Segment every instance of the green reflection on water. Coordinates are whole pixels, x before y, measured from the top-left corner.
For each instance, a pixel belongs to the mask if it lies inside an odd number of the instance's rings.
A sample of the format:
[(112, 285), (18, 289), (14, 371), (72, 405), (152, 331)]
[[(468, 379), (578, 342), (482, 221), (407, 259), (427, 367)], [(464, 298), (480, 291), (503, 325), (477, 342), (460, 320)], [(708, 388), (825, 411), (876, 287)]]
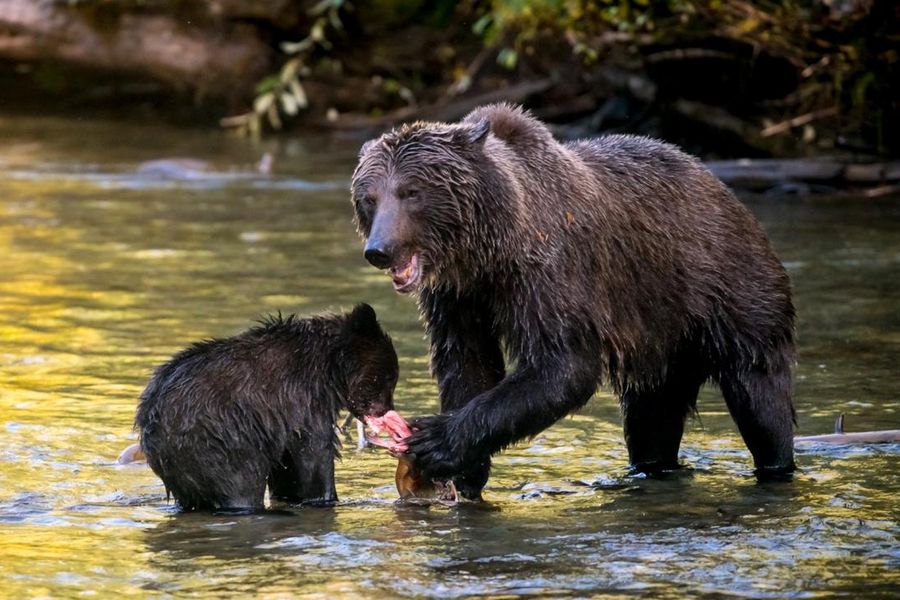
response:
[[(763, 597), (836, 591), (853, 596), (889, 596), (899, 583), (897, 446), (802, 453), (803, 472), (791, 486), (757, 486), (750, 477), (748, 457), (716, 391), (703, 392), (700, 423), (692, 424), (684, 442), (684, 457), (696, 470), (662, 481), (624, 479), (625, 454), (615, 400), (603, 392), (584, 410), (498, 458), (487, 496), (495, 509), (396, 507), (392, 479), (394, 461), (379, 451), (346, 449), (338, 470), (339, 508), (243, 517), (175, 514), (165, 500), (162, 485), (146, 468), (112, 466), (113, 457), (130, 441), (135, 402), (153, 367), (190, 341), (239, 332), (264, 312), (313, 312), (350, 306), (363, 299), (373, 304), (397, 345), (402, 371), (396, 402), (410, 416), (436, 410), (436, 390), (428, 372), (426, 343), (411, 299), (394, 295), (386, 278), (362, 261), (345, 191), (356, 147), (325, 140), (286, 142), (280, 151), (279, 178), (261, 181), (244, 173), (260, 151), (215, 134), (38, 120), (0, 123), (5, 141), (0, 158), (0, 595), (157, 594), (308, 596), (604, 595), (668, 597), (727, 593)], [(899, 428), (896, 368), (900, 354), (900, 211), (893, 201), (838, 202), (761, 199), (752, 202), (795, 280), (802, 358), (796, 374), (801, 431), (826, 432), (837, 413), (847, 412), (849, 429)], [(143, 180), (132, 171), (140, 160), (187, 155), (207, 159), (226, 176), (199, 187)], [(306, 190), (299, 180), (333, 184)]]

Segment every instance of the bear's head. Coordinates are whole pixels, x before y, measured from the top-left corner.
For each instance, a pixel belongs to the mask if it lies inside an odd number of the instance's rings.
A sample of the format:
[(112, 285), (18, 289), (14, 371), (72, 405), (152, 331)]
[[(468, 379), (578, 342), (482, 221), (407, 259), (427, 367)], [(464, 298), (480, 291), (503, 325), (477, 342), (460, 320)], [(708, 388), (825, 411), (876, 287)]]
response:
[(421, 122), (399, 127), (363, 145), (351, 185), (357, 230), (366, 241), (365, 258), (375, 267), (389, 271), (396, 291), (402, 293), (416, 291), (429, 282), (435, 283), (453, 272), (461, 252), (470, 247), (479, 227), (477, 212), (478, 198), (484, 185), (484, 145), (492, 126), (486, 118), (472, 123), (449, 124)]
[(393, 410), (393, 395), (399, 374), (398, 359), (391, 340), (378, 323), (374, 310), (367, 304), (362, 303), (356, 306), (352, 312), (346, 315), (343, 327), (345, 337), (341, 362), (346, 370), (348, 389), (345, 408), (355, 417), (362, 420), (366, 417), (379, 417), (388, 411)]

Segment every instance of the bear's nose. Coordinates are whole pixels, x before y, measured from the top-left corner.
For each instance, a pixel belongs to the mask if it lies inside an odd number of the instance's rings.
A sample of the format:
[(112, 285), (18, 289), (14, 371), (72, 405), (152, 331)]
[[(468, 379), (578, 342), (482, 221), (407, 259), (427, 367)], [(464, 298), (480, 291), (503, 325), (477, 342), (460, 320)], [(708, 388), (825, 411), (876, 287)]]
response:
[(388, 268), (391, 264), (392, 258), (388, 252), (383, 247), (367, 247), (364, 253), (365, 259), (371, 264), (377, 268), (382, 269)]

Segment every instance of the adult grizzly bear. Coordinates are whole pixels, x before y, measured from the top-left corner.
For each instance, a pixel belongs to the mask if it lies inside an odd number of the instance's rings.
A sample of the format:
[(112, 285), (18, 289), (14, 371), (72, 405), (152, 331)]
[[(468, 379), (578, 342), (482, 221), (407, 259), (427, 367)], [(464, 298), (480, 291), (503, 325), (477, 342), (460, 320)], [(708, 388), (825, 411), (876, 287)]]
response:
[[(695, 407), (699, 387), (709, 379), (718, 384), (762, 478), (793, 471), (791, 376), (794, 314), (789, 279), (757, 221), (721, 182), (693, 158), (670, 145), (642, 137), (618, 135), (560, 144), (544, 125), (519, 108), (501, 104), (477, 108), (458, 124), (420, 122), (399, 127), (364, 145), (351, 184), (357, 227), (366, 240), (365, 258), (376, 267), (389, 270), (397, 292), (416, 292), (431, 342), (433, 372), (439, 384), (442, 415), (420, 419), (407, 444), (415, 465), (437, 479), (453, 478), (463, 496), (477, 497), (487, 478), (491, 455), (516, 441), (534, 435), (585, 404), (601, 382), (609, 383), (620, 397), (630, 462), (636, 471), (651, 472), (676, 467), (685, 418)], [(504, 350), (513, 368), (505, 373)]]

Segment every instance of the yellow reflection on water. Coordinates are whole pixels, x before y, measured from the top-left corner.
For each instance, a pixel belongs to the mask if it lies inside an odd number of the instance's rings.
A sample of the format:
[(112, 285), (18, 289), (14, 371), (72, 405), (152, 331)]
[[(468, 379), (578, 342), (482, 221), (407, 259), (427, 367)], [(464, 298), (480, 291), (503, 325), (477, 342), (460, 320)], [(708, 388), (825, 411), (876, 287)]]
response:
[[(648, 595), (674, 598), (700, 594), (756, 596), (882, 593), (899, 585), (896, 447), (805, 452), (798, 457), (803, 470), (790, 486), (758, 486), (751, 477), (749, 458), (716, 391), (703, 392), (700, 422), (689, 425), (682, 452), (694, 469), (660, 481), (625, 478), (626, 455), (616, 400), (604, 391), (577, 414), (495, 458), (486, 507), (433, 508), (395, 505), (394, 459), (375, 449), (357, 451), (349, 438), (337, 467), (339, 507), (249, 517), (175, 514), (158, 479), (145, 467), (112, 465), (119, 451), (135, 438), (131, 428), (136, 400), (154, 367), (191, 341), (238, 332), (264, 312), (314, 312), (371, 302), (396, 343), (402, 368), (395, 401), (403, 414), (418, 415), (437, 411), (437, 391), (428, 370), (427, 345), (411, 299), (392, 294), (387, 278), (362, 262), (344, 191), (307, 193), (233, 185), (200, 190), (122, 185), (141, 151), (116, 145), (117, 129), (98, 142), (77, 128), (59, 147), (19, 141), (0, 149), (0, 596), (161, 595), (301, 597), (546, 596)], [(897, 407), (890, 297), (881, 304), (872, 289), (897, 278), (889, 256), (873, 262), (862, 281), (854, 269), (832, 268), (813, 231), (795, 242), (789, 230), (776, 240), (798, 264), (817, 259), (820, 270), (794, 272), (803, 312), (805, 362), (799, 367), (801, 423), (815, 432), (829, 426), (836, 411), (857, 411), (859, 428), (888, 424)], [(226, 143), (153, 130), (150, 147), (216, 148), (235, 162), (248, 162)], [(848, 284), (867, 302), (859, 317), (873, 332), (869, 336), (850, 310), (835, 322), (815, 305), (845, 298)], [(303, 176), (313, 179), (325, 163), (341, 178), (352, 168), (354, 147), (333, 160), (317, 147)], [(82, 179), (71, 163), (86, 156), (101, 166), (78, 163), (86, 171), (110, 170), (120, 187), (108, 188), (97, 177)], [(846, 242), (879, 251), (872, 233), (862, 229)], [(858, 352), (834, 353), (836, 342), (824, 334), (856, 340)], [(860, 388), (879, 405), (850, 404), (847, 390)], [(859, 386), (860, 357), (873, 361)], [(41, 160), (69, 165), (63, 172)], [(842, 213), (831, 221), (854, 222)]]

